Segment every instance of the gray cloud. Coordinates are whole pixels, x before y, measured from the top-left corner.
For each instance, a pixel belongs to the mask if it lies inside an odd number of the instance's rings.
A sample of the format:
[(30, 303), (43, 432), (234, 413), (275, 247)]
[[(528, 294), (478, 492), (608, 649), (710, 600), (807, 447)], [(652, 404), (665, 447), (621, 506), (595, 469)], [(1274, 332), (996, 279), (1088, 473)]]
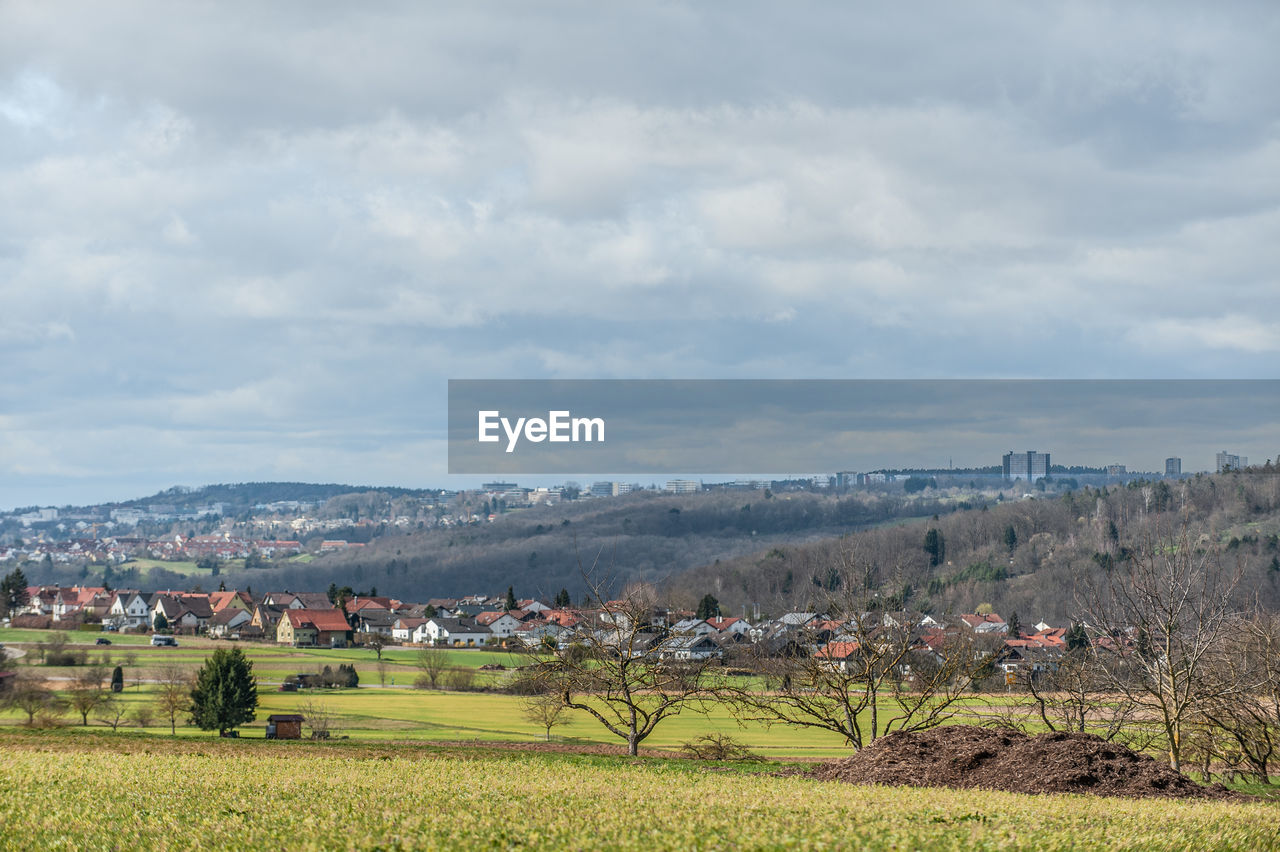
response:
[(280, 476), (425, 484), (444, 481), (444, 379), (451, 377), (1272, 377), (1279, 343), (1280, 146), (1276, 16), (1265, 2), (1209, 12), (1194, 4), (1075, 4), (1059, 10), (1000, 3), (883, 9), (821, 5), (474, 5), (424, 12), (418, 4), (206, 6), (6, 3), (0, 11), (0, 365), (0, 506), (29, 502), (28, 493), (122, 497), (146, 486)]

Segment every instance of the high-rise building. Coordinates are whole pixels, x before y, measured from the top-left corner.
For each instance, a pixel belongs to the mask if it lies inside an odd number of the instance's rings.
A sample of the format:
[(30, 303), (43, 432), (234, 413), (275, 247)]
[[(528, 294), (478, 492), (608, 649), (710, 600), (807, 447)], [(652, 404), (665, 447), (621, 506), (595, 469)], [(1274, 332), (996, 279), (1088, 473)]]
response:
[(1177, 476), (1181, 475), (1181, 461), (1180, 457), (1171, 457), (1166, 459), (1165, 464), (1165, 476)]
[(701, 483), (697, 481), (687, 480), (670, 480), (666, 482), (665, 490), (670, 493), (695, 493), (701, 490)]
[(1003, 456), (1003, 477), (1007, 480), (1019, 479), (1028, 481), (1032, 481), (1043, 478), (1049, 475), (1050, 463), (1050, 453), (1039, 453), (1031, 450), (1024, 453), (1015, 453), (1011, 451)]
[(1127, 474), (1127, 466), (1123, 464), (1110, 464), (1106, 466), (1106, 471), (1108, 476), (1122, 476)]
[(1248, 465), (1247, 457), (1233, 454), (1222, 451), (1216, 454), (1216, 471), (1220, 473), (1227, 469), (1238, 470)]

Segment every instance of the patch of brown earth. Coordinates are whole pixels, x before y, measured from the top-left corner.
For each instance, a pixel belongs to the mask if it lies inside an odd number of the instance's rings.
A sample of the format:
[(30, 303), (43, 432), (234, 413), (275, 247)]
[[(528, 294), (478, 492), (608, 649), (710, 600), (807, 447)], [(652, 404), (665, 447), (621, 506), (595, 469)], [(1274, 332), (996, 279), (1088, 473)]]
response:
[(1247, 798), (1218, 785), (1205, 787), (1151, 757), (1093, 735), (1078, 733), (1046, 733), (1031, 737), (1015, 731), (956, 725), (915, 732), (889, 734), (849, 758), (827, 763), (805, 773), (811, 777), (852, 783), (989, 789), (1023, 793), (1073, 793), (1142, 798), (1151, 797), (1233, 799)]

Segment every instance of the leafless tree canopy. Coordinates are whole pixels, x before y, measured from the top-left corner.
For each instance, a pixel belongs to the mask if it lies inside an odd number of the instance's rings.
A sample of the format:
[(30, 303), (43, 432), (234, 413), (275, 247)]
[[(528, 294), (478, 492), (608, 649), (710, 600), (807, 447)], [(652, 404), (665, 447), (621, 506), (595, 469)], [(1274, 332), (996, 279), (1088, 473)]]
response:
[(171, 726), (171, 734), (176, 734), (176, 723), (178, 718), (189, 712), (192, 703), (191, 694), (194, 684), (190, 674), (179, 666), (171, 665), (161, 668), (157, 673), (158, 682), (156, 704), (161, 716), (169, 721)]
[(733, 705), (740, 718), (823, 729), (840, 735), (855, 750), (890, 732), (927, 729), (950, 719), (954, 703), (995, 658), (995, 644), (961, 634), (948, 634), (921, 623), (918, 615), (870, 608), (875, 603), (863, 596), (865, 565), (853, 551), (846, 550), (833, 576), (832, 591), (812, 603), (824, 618), (794, 634), (790, 650), (764, 647), (757, 653), (755, 667), (766, 674), (767, 688), (763, 691), (745, 688), (732, 690)]
[(1152, 537), (1131, 554), (1085, 585), (1082, 602), (1084, 619), (1093, 637), (1091, 661), (1108, 688), (1132, 704), (1142, 716), (1155, 720), (1166, 744), (1172, 768), (1181, 769), (1184, 729), (1200, 713), (1216, 703), (1237, 701), (1259, 684), (1219, 676), (1226, 662), (1225, 645), (1238, 616), (1232, 599), (1241, 574), (1223, 565), (1215, 549), (1194, 544), (1184, 530), (1178, 536)]
[(441, 677), (448, 667), (448, 655), (446, 649), (427, 646), (419, 650), (415, 659), (415, 663), (421, 673), (415, 680), (415, 687), (424, 688), (436, 689)]
[(653, 591), (647, 587), (631, 587), (621, 600), (605, 600), (602, 590), (608, 586), (586, 577), (599, 618), (595, 629), (581, 632), (581, 645), (561, 651), (538, 665), (535, 672), (543, 691), (557, 696), (564, 707), (584, 712), (602, 724), (610, 733), (626, 741), (629, 754), (637, 755), (639, 744), (648, 737), (660, 722), (711, 696), (715, 690), (707, 672), (710, 660), (684, 661), (664, 659), (660, 636), (653, 628)]

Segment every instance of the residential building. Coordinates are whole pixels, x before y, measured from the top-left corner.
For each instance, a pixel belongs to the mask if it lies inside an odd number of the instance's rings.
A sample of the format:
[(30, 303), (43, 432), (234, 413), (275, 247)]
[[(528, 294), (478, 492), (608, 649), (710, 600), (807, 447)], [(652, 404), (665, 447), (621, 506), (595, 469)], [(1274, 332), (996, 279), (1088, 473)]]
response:
[(1170, 457), (1165, 460), (1165, 476), (1177, 476), (1181, 475), (1181, 457)]
[(1004, 479), (1034, 481), (1048, 476), (1050, 468), (1050, 454), (1029, 450), (1024, 453), (1015, 453), (1011, 451), (1003, 456), (1002, 465)]
[(1224, 450), (1216, 454), (1216, 472), (1220, 473), (1226, 470), (1237, 470), (1248, 466), (1247, 457), (1229, 453)]

